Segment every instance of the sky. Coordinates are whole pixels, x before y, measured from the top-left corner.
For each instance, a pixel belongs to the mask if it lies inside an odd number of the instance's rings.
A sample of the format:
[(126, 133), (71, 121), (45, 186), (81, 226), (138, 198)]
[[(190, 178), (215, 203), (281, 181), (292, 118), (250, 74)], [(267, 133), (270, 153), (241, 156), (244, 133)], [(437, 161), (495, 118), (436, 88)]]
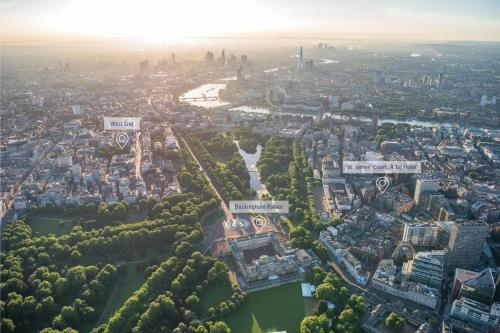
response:
[(0, 20), (0, 37), (2, 41), (31, 40), (71, 38), (132, 38), (166, 42), (174, 38), (246, 35), (303, 36), (316, 37), (411, 40), (457, 40), (500, 41), (500, 0), (281, 0), (0, 0), (1, 5)]

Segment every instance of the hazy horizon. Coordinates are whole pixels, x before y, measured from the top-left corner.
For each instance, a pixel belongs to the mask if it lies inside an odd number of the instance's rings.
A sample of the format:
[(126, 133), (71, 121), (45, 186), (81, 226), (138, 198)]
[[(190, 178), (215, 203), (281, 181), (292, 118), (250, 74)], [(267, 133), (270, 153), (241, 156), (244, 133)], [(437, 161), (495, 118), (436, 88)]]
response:
[(378, 1), (358, 0), (349, 2), (334, 0), (291, 1), (279, 0), (270, 1), (256, 0), (251, 2), (222, 0), (210, 2), (191, 0), (179, 2), (147, 0), (139, 2), (129, 0), (100, 2), (96, 0), (50, 0), (41, 2), (32, 0), (1, 0), (2, 8), (0, 28), (2, 42), (129, 39), (167, 43), (180, 38), (226, 38), (230, 37), (309, 38), (420, 41), (500, 41), (500, 19), (497, 15), (500, 11), (500, 2), (492, 0), (478, 0), (473, 3), (463, 0), (453, 1), (449, 0), (437, 1), (424, 0), (419, 2), (386, 0)]

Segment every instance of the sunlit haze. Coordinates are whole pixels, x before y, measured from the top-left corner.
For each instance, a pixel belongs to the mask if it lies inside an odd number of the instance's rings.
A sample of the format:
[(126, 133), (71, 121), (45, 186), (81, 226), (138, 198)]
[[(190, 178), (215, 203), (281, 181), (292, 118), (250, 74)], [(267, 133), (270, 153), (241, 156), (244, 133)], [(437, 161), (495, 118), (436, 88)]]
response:
[(260, 34), (306, 36), (320, 36), (340, 38), (415, 39), (444, 40), (500, 40), (500, 2), (493, 0), (480, 0), (472, 2), (463, 0), (421, 1), (405, 1), (385, 0), (377, 1), (359, 0), (351, 1), (329, 0), (313, 0), (309, 1), (289, 0), (253, 1), (231, 0), (201, 1), (194, 0), (172, 1), (142, 0), (110, 0), (106, 1), (92, 0), (2, 0), (2, 10), (0, 27), (3, 41), (73, 38), (136, 38), (155, 41), (167, 42), (173, 38)]

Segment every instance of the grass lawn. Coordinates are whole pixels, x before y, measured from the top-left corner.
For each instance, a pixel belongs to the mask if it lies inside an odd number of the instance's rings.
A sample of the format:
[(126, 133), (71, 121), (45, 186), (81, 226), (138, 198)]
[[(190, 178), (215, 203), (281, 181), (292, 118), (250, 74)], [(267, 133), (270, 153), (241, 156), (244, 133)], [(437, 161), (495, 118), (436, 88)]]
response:
[(221, 210), (216, 210), (204, 216), (203, 220), (201, 222), (202, 225), (211, 225), (221, 218), (224, 217), (224, 212)]
[(77, 221), (70, 218), (50, 217), (33, 217), (29, 224), (32, 230), (33, 235), (45, 236), (50, 234), (54, 234), (57, 236), (69, 233)]
[(305, 314), (306, 316), (313, 315), (318, 303), (318, 302), (316, 299), (312, 298), (306, 298), (308, 299), (304, 299), (304, 304)]
[(222, 286), (212, 287), (206, 292), (204, 292), (201, 298), (201, 304), (203, 311), (203, 317), (208, 315), (208, 309), (213, 306), (214, 307), (221, 303), (219, 302), (225, 301), (230, 298), (232, 294), (232, 290), (230, 285), (225, 285), (227, 286)]
[(301, 293), (300, 283), (292, 283), (277, 287), (260, 291), (249, 293), (247, 299), (240, 309), (228, 317), (222, 319), (230, 326), (232, 332), (251, 333), (263, 333), (277, 331), (285, 331), (288, 333), (299, 333), (300, 329), (300, 323), (304, 317), (304, 305)]
[(141, 263), (134, 263), (130, 264), (126, 264), (125, 267), (124, 273), (119, 280), (117, 285), (113, 286), (111, 292), (110, 298), (102, 314), (101, 320), (97, 324), (96, 326), (106, 322), (125, 302), (131, 295), (143, 285), (146, 280), (143, 271), (138, 271), (136, 267)]

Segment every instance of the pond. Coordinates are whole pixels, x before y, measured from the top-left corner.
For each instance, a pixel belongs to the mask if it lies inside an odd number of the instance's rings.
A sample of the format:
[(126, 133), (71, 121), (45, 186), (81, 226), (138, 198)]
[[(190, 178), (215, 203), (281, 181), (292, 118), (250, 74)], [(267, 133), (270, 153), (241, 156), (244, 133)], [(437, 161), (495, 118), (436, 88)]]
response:
[(262, 147), (260, 144), (258, 145), (255, 153), (253, 154), (248, 153), (241, 149), (239, 145), (237, 140), (234, 140), (237, 146), (240, 154), (243, 158), (248, 171), (250, 176), (250, 184), (252, 189), (257, 193), (256, 197), (259, 198), (264, 193), (266, 193), (265, 185), (261, 183), (260, 179), (260, 175), (259, 171), (257, 167), (257, 163), (260, 157), (262, 151)]

